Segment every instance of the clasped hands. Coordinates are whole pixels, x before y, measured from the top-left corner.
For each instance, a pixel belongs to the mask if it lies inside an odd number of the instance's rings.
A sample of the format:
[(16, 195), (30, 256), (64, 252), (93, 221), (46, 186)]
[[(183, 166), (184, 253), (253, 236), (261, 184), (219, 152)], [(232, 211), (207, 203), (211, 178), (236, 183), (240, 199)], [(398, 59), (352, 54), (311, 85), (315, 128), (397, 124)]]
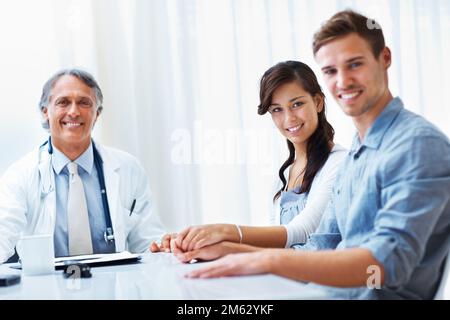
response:
[(184, 275), (189, 278), (210, 278), (228, 276), (258, 274), (270, 272), (271, 264), (273, 257), (277, 252), (272, 249), (264, 249), (242, 244), (242, 234), (236, 226), (232, 224), (211, 224), (207, 225), (189, 227), (176, 234), (167, 234), (162, 238), (160, 246), (155, 242), (152, 243), (150, 248), (151, 252), (172, 252), (180, 261), (185, 263), (195, 260), (199, 261), (218, 260), (203, 268), (198, 268)]
[(178, 233), (173, 233), (164, 235), (160, 244), (153, 242), (150, 247), (150, 252), (172, 252), (180, 261), (185, 263), (194, 260), (214, 260), (226, 255), (238, 251), (239, 235), (234, 225), (224, 224), (207, 224), (209, 225), (194, 226), (188, 227)]

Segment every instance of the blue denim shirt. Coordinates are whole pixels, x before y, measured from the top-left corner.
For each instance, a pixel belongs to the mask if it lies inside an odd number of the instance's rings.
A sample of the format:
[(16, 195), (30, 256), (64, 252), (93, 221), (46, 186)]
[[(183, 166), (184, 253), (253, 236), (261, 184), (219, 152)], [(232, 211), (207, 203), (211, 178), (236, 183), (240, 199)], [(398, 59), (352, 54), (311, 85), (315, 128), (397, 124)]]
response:
[(299, 193), (301, 186), (299, 186), (292, 190), (284, 191), (283, 190), (280, 196), (280, 225), (286, 225), (301, 212), (305, 207), (308, 197), (308, 193)]
[(398, 97), (389, 103), (370, 128), (362, 143), (356, 135), (350, 153), (344, 160), (335, 182), (332, 199), (315, 234), (311, 235), (307, 244), (299, 249), (312, 250), (355, 248), (365, 248), (371, 251), (374, 257), (385, 267), (385, 282), (381, 289), (371, 289), (367, 287), (344, 289), (319, 286), (327, 290), (330, 298), (359, 299), (432, 299), (438, 287), (444, 262), (450, 247), (450, 143), (448, 138), (431, 124), (421, 117), (405, 109), (402, 102)]

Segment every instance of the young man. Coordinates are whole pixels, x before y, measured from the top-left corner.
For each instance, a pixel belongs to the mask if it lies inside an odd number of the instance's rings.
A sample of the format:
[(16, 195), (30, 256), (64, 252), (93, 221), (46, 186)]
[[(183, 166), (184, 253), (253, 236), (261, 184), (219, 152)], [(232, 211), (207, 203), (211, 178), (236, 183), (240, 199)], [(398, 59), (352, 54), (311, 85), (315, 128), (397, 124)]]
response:
[(118, 252), (125, 250), (136, 252), (145, 252), (152, 241), (160, 238), (163, 232), (159, 219), (153, 209), (148, 178), (136, 158), (122, 151), (106, 147), (94, 142), (91, 136), (92, 130), (102, 110), (103, 95), (95, 79), (87, 72), (75, 68), (58, 72), (48, 80), (44, 86), (39, 108), (42, 118), (42, 126), (49, 131), (50, 136), (47, 142), (11, 166), (2, 178), (0, 186), (0, 263), (6, 261), (14, 252), (15, 246), (21, 235), (54, 234), (55, 256), (64, 256), (84, 254)]
[[(190, 277), (212, 277), (244, 274), (273, 273), (290, 278), (324, 285), (330, 298), (431, 299), (435, 293), (442, 275), (442, 270), (450, 245), (450, 143), (447, 137), (423, 118), (405, 109), (401, 100), (393, 97), (389, 89), (387, 71), (391, 63), (391, 52), (385, 45), (382, 31), (372, 20), (352, 11), (343, 11), (335, 15), (323, 25), (314, 37), (313, 49), (316, 60), (321, 67), (326, 85), (346, 115), (351, 117), (357, 130), (352, 147), (337, 176), (332, 199), (316, 232), (301, 250), (262, 250), (252, 247), (242, 247), (242, 251), (257, 251), (226, 256), (207, 267), (191, 272)], [(227, 254), (227, 243), (186, 253), (175, 250), (180, 259), (184, 261), (194, 258), (211, 257), (218, 253)]]

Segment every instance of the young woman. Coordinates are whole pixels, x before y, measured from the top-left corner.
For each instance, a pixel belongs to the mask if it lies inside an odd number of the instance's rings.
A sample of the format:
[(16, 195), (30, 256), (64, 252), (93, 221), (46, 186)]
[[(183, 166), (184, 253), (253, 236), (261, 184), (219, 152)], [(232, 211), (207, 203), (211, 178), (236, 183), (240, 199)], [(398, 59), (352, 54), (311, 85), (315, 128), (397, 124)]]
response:
[[(262, 247), (291, 247), (292, 245), (305, 243), (310, 235), (317, 228), (330, 197), (338, 166), (345, 153), (344, 149), (333, 142), (334, 130), (325, 117), (325, 102), (324, 95), (314, 73), (306, 64), (295, 61), (280, 62), (265, 72), (260, 82), (260, 104), (257, 112), (262, 115), (268, 112), (280, 132), (287, 140), (289, 156), (279, 170), (279, 188), (273, 198), (276, 210), (271, 219), (279, 225), (263, 227), (241, 226), (230, 224), (213, 224), (188, 227), (179, 233), (164, 236), (160, 246), (153, 242), (151, 252), (169, 251), (172, 239), (172, 251), (185, 252), (199, 249), (199, 258), (206, 260), (213, 259), (230, 252), (245, 251), (245, 247), (235, 244), (245, 244)], [(213, 246), (224, 241), (232, 243)]]

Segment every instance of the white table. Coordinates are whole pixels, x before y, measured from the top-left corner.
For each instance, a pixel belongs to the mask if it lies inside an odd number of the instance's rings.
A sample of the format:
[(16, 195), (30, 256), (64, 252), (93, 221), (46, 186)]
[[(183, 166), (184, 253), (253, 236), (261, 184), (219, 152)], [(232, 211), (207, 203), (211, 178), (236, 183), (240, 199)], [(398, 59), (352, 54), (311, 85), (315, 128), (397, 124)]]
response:
[[(39, 276), (22, 276), (20, 284), (7, 287), (0, 287), (0, 300), (11, 299), (118, 299), (258, 299), (320, 299), (325, 297), (322, 291), (310, 288), (302, 283), (271, 275), (266, 275), (231, 277), (212, 279), (188, 279), (183, 276), (189, 271), (206, 265), (206, 263), (182, 264), (170, 254), (160, 253), (156, 254), (144, 254), (140, 263), (132, 264), (91, 268), (92, 278), (74, 279), (63, 278), (62, 271), (56, 271), (52, 274)], [(0, 273), (20, 273), (19, 269), (15, 271), (5, 264), (0, 266)]]

